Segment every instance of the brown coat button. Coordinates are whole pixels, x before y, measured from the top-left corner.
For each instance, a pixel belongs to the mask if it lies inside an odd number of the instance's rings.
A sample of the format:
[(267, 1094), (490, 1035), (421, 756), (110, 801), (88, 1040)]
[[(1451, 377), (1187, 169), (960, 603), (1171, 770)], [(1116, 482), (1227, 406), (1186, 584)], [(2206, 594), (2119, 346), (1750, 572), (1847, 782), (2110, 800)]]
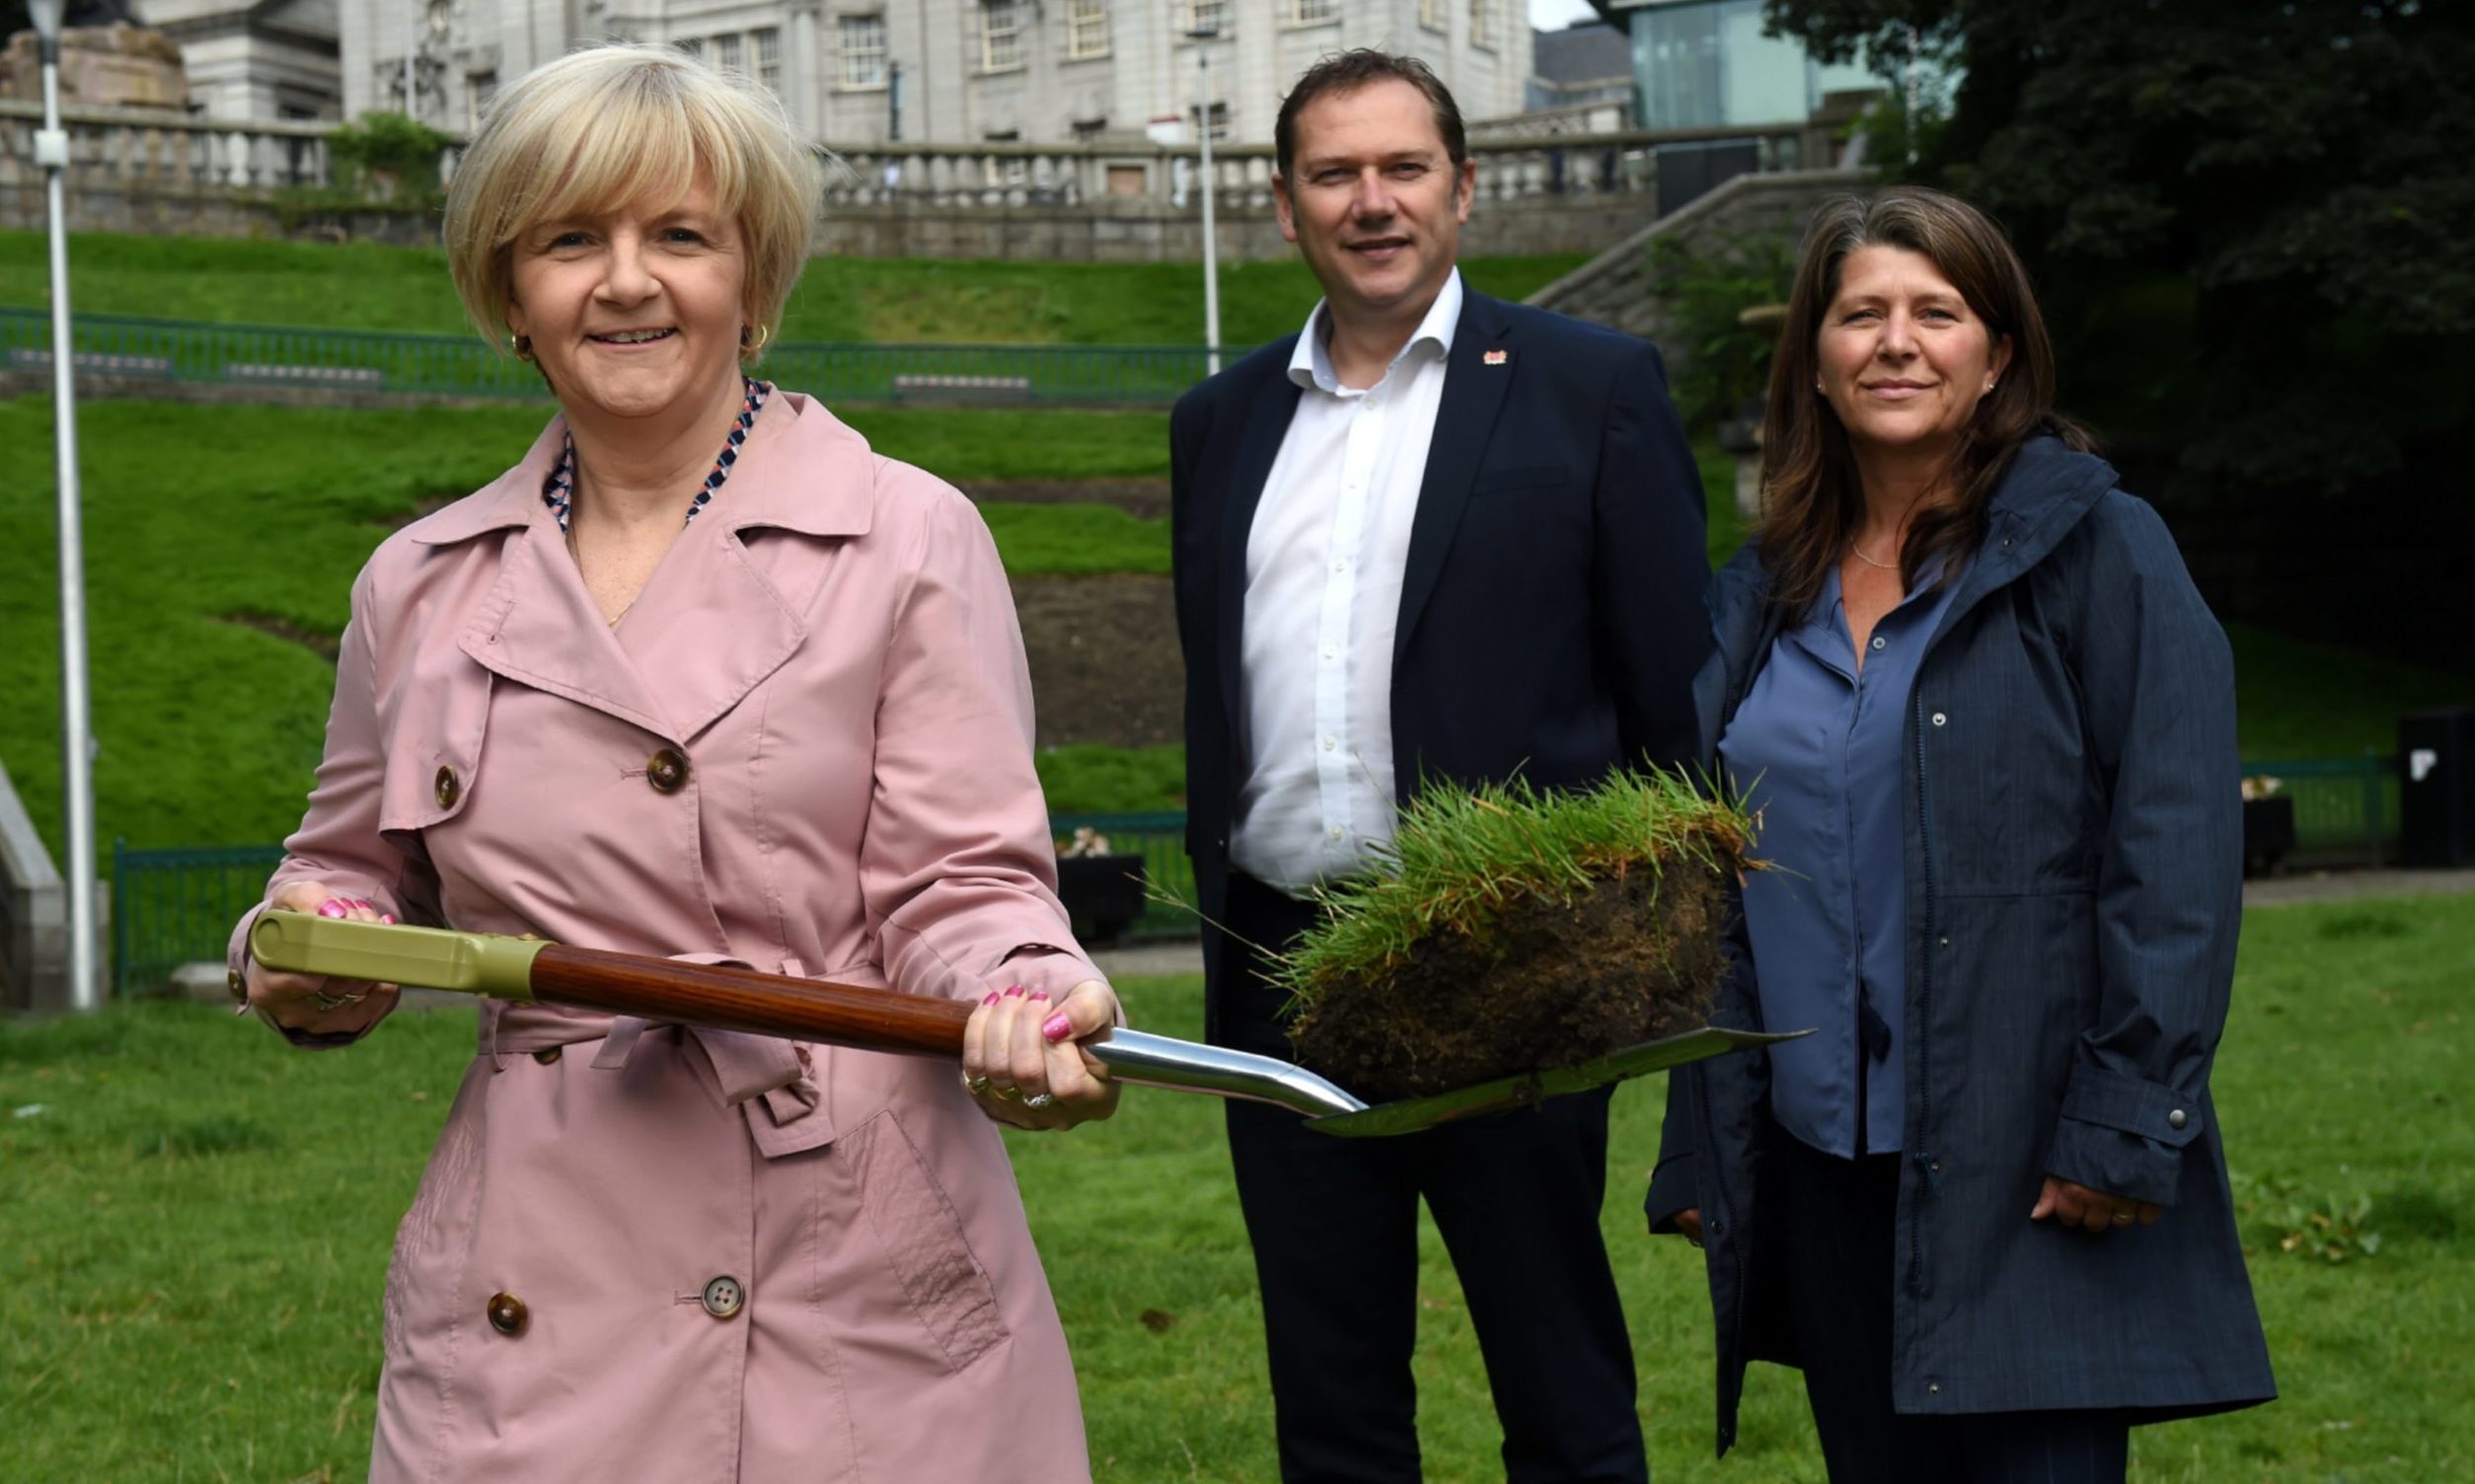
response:
[(519, 1334), (527, 1324), (528, 1312), (525, 1302), (509, 1294), (502, 1292), (493, 1295), (488, 1302), (487, 1311), (489, 1324), (501, 1334), (511, 1336)]
[(647, 780), (655, 790), (664, 794), (676, 793), (687, 783), (690, 770), (687, 758), (676, 749), (666, 748), (656, 752), (647, 762)]
[(531, 1057), (538, 1063), (546, 1066), (557, 1064), (562, 1057), (562, 1047), (554, 1046), (534, 1052)]
[(435, 775), (434, 791), (437, 804), (442, 808), (452, 808), (460, 796), (461, 784), (455, 770), (448, 766), (441, 766)]
[(718, 1319), (730, 1319), (742, 1310), (745, 1299), (745, 1290), (735, 1278), (725, 1275), (712, 1278), (702, 1292), (702, 1302), (708, 1313)]

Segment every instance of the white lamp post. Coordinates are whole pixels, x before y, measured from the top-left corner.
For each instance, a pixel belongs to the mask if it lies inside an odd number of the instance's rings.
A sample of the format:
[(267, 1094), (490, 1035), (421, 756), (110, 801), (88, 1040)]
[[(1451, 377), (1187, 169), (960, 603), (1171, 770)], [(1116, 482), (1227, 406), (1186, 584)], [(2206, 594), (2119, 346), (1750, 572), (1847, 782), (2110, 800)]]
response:
[(36, 137), (36, 162), (46, 173), (57, 465), (58, 546), (62, 665), (63, 785), (68, 851), (70, 1007), (81, 1010), (97, 1009), (101, 1002), (96, 950), (96, 848), (94, 827), (87, 658), (71, 318), (67, 265), (64, 178), (70, 152), (59, 114), (58, 62), (65, 0), (30, 0), (29, 7), (38, 39), (44, 122)]
[(1196, 43), (1199, 69), (1199, 101), (1197, 114), (1200, 145), (1201, 214), (1208, 375), (1217, 375), (1221, 369), (1220, 329), (1217, 276), (1216, 194), (1212, 148), (1212, 106), (1209, 76), (1209, 46), (1220, 35), (1217, 26), (1202, 26), (1185, 33)]

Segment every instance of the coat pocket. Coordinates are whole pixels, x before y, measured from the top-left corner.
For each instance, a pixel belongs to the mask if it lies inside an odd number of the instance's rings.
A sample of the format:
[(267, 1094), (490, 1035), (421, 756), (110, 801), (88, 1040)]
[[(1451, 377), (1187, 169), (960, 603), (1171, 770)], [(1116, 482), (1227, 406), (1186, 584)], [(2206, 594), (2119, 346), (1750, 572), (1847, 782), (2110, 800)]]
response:
[(935, 1341), (951, 1372), (959, 1372), (1009, 1336), (993, 1282), (970, 1249), (958, 1215), (891, 1109), (871, 1117), (855, 1138), (843, 1141), (857, 1167), (862, 1209), (914, 1313)]
[(418, 832), (460, 815), (477, 785), (495, 676), (455, 649), (421, 657), (384, 705), (386, 717), (383, 778), (379, 826), (382, 832)]

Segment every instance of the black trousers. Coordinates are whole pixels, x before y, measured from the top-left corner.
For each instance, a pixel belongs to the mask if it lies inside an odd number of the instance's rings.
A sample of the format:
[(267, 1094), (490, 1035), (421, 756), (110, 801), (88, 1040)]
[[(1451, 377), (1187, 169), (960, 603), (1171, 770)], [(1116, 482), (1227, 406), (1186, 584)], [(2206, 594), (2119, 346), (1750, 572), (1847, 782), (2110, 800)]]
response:
[[(1250, 1102), (1227, 1104), (1232, 1156), (1262, 1294), (1282, 1477), (1289, 1484), (1414, 1484), (1421, 1478), (1410, 1364), (1417, 1307), (1416, 1209), (1423, 1196), (1452, 1256), (1477, 1336), (1503, 1433), (1507, 1484), (1647, 1481), (1630, 1346), (1599, 1225), (1606, 1177), (1608, 1091), (1557, 1098), (1541, 1108), (1389, 1139), (1340, 1139), (1308, 1130), (1297, 1115)], [(1291, 1058), (1254, 951), (1237, 949), (1243, 966), (1220, 987), (1218, 1040), (1242, 1049)], [(1224, 921), (1237, 938), (1277, 950), (1311, 923), (1310, 907), (1234, 872)]]
[(1816, 1426), (1833, 1484), (2121, 1484), (2127, 1472), (2129, 1417), (2113, 1411), (2060, 1411), (1919, 1416), (1894, 1412), (1891, 1389), (1899, 1153), (1838, 1159), (1782, 1133), (1772, 1139), (1786, 1297)]

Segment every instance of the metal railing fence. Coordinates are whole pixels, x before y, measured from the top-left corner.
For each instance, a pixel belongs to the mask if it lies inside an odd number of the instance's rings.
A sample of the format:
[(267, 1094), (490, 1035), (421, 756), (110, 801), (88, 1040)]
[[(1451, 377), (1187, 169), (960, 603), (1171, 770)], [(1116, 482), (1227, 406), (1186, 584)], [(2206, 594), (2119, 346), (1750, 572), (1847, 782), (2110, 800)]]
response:
[[(266, 878), (283, 854), (279, 846), (140, 851), (115, 841), (112, 883), (115, 982), (122, 993), (161, 986), (181, 964), (222, 959), (231, 928), (242, 913), (261, 899)], [(2295, 810), (2296, 858), (2376, 865), (2392, 853), (2400, 831), (2395, 759), (2369, 752), (2358, 759), (2249, 760), (2242, 766), (2246, 778), (2275, 777)], [(1109, 854), (1141, 856), (1148, 895), (1143, 910), (1122, 935), (1133, 940), (1190, 937), (1200, 929), (1192, 905), (1196, 896), (1191, 864), (1184, 851), (1185, 815), (1180, 812), (1057, 814), (1051, 820), (1052, 835), (1061, 845), (1086, 827), (1108, 841)]]
[[(181, 965), (223, 960), (230, 932), (242, 914), (262, 899), (266, 880), (284, 855), (280, 846), (142, 850), (115, 840), (112, 870), (114, 987), (121, 994), (150, 991), (166, 985)], [(1056, 839), (1064, 841), (1086, 826), (1108, 839), (1113, 853), (1141, 855), (1148, 889), (1192, 902), (1194, 886), (1183, 844), (1184, 814), (1174, 813), (1058, 815), (1051, 820)], [(1199, 929), (1193, 912), (1148, 900), (1142, 915), (1124, 930), (1127, 939), (1189, 937)]]
[[(130, 383), (206, 384), (501, 400), (543, 399), (547, 393), (536, 368), (495, 351), (472, 334), (284, 328), (79, 314), (74, 321), (73, 358), (79, 370)], [(1205, 377), (1208, 353), (1204, 347), (1012, 344), (783, 343), (770, 349), (761, 367), (766, 378), (829, 401), (932, 405), (1027, 404), (1105, 406), (1166, 404)], [(47, 311), (0, 306), (0, 372), (48, 372), (51, 356)], [(1225, 360), (1244, 354), (1244, 347), (1222, 347)]]

